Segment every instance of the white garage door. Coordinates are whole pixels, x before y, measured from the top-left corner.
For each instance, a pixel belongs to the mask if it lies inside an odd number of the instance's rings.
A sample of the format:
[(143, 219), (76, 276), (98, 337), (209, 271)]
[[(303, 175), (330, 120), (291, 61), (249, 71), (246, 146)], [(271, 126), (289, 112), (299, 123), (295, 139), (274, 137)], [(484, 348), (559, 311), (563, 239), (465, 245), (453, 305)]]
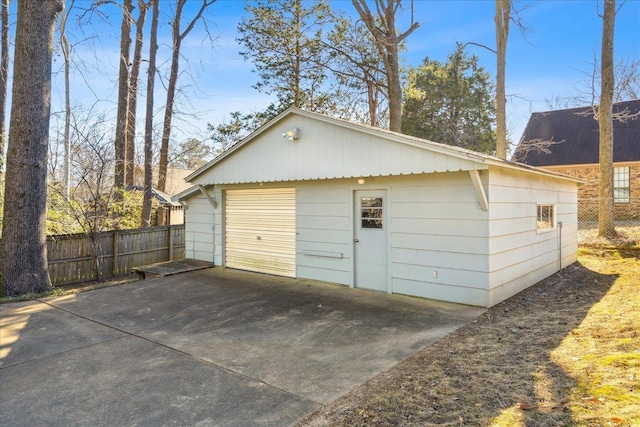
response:
[(226, 267), (291, 277), (295, 277), (296, 273), (295, 252), (295, 188), (290, 188), (270, 189), (228, 190), (225, 194), (225, 221), (226, 243), (225, 263)]

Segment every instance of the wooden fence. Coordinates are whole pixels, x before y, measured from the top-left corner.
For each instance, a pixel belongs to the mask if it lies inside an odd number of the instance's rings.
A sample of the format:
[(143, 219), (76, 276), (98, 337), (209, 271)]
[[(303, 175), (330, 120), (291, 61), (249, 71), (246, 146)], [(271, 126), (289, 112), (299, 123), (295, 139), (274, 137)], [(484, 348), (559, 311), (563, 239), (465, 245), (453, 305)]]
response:
[(132, 268), (164, 261), (176, 259), (183, 259), (185, 255), (185, 229), (183, 224), (140, 229), (112, 231), (99, 233), (93, 240), (87, 234), (61, 235), (47, 236), (48, 267), (51, 279), (54, 285), (77, 283), (88, 281), (107, 279), (131, 273)]

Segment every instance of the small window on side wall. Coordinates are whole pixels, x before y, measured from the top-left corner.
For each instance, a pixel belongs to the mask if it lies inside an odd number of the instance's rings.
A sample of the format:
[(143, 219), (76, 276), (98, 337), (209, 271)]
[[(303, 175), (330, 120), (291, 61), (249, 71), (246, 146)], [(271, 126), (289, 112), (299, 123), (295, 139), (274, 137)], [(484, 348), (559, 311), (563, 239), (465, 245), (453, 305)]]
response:
[(550, 230), (554, 229), (555, 219), (555, 206), (547, 204), (539, 204), (537, 207), (537, 230), (539, 231)]

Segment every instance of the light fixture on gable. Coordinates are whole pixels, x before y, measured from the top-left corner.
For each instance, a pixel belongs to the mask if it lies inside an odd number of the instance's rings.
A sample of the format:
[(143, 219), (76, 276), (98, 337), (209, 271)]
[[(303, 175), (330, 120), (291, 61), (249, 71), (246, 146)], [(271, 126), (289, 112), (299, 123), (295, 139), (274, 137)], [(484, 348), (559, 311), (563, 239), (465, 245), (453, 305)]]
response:
[(294, 140), (298, 139), (299, 135), (298, 134), (298, 128), (291, 128), (291, 129), (283, 133), (282, 136), (290, 141), (294, 141)]

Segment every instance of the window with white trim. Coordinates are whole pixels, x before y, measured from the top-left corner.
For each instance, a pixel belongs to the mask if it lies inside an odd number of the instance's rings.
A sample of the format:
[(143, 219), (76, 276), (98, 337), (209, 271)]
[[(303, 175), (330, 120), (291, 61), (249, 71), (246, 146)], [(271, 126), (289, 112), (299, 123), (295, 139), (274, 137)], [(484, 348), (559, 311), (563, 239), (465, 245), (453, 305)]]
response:
[(623, 167), (614, 167), (614, 183), (613, 187), (614, 203), (630, 203), (630, 169), (627, 165)]
[(550, 230), (554, 229), (555, 219), (555, 206), (548, 204), (538, 204), (537, 207), (537, 230), (539, 231)]

